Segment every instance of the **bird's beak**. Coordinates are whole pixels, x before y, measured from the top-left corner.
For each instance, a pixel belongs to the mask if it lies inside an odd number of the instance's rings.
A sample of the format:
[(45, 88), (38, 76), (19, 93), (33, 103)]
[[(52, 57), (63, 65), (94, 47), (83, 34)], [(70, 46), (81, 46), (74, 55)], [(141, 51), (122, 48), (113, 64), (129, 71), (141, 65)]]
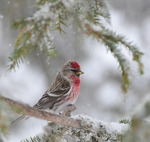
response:
[(78, 75), (84, 74), (84, 72), (80, 71), (76, 72), (77, 76)]

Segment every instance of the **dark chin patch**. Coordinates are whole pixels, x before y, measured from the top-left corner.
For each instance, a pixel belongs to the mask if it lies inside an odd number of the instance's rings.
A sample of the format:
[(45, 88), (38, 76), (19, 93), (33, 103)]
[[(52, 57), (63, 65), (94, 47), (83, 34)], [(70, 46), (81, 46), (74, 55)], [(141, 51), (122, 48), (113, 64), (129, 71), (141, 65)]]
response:
[(78, 78), (80, 75), (75, 73), (75, 74)]

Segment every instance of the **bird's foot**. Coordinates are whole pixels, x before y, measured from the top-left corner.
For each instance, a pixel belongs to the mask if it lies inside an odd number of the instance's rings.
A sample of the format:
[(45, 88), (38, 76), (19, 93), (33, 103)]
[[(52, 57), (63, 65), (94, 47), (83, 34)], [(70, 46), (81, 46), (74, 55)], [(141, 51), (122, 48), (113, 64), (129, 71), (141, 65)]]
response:
[(70, 117), (71, 116), (71, 112), (75, 110), (76, 109), (77, 109), (75, 105), (71, 104), (70, 104), (66, 106), (61, 114), (61, 115), (65, 117), (65, 116)]

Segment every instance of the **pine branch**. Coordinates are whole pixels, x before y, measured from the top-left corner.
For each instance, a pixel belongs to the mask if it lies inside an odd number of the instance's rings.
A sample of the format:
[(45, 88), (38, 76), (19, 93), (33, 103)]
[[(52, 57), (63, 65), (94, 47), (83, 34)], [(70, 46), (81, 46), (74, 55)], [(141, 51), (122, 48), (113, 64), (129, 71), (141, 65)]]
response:
[[(64, 1), (54, 0), (39, 0), (37, 3), (38, 7), (36, 12), (34, 13), (32, 17), (24, 18), (17, 20), (13, 23), (13, 27), (16, 29), (20, 29), (20, 33), (17, 38), (15, 44), (15, 49), (13, 53), (11, 54), (9, 58), (10, 64), (9, 68), (10, 70), (15, 69), (15, 67), (19, 65), (21, 61), (25, 61), (24, 60), (29, 53), (29, 51), (35, 51), (35, 49), (39, 49), (44, 51), (44, 53), (46, 52), (48, 56), (53, 56), (57, 55), (54, 49), (54, 45), (52, 40), (54, 36), (52, 32), (57, 29), (60, 33), (62, 32), (66, 33), (65, 32), (62, 28), (62, 26), (66, 26), (72, 24), (71, 22), (75, 16), (79, 22), (79, 25), (82, 25), (82, 22), (86, 20), (91, 21), (91, 23), (98, 24), (102, 24), (98, 21), (102, 18), (109, 19), (109, 13), (107, 9), (106, 11), (106, 6), (105, 2), (101, 0), (93, 1), (83, 1), (77, 0), (75, 3), (71, 1), (68, 1), (68, 5), (66, 5)], [(90, 7), (88, 8), (84, 7), (85, 3)], [(82, 18), (79, 17), (81, 16)], [(78, 27), (81, 28), (83, 27)], [(22, 51), (27, 51), (25, 52)]]
[(67, 26), (64, 22), (64, 18), (60, 15), (62, 14), (59, 14), (57, 20), (58, 18), (57, 28), (55, 29), (58, 29), (61, 35), (62, 31), (64, 33), (66, 32), (62, 29), (62, 25), (66, 26), (67, 28)]
[[(81, 128), (81, 124), (80, 124), (81, 122), (79, 120), (67, 117), (64, 115), (59, 115), (51, 113), (45, 112), (46, 111), (41, 111), (39, 110), (24, 104), (22, 104), (10, 99), (3, 96), (0, 96), (1, 99), (8, 103), (11, 107), (15, 107), (22, 110), (23, 114), (41, 119), (53, 122), (59, 124), (64, 125), (70, 127), (79, 128), (77, 129)], [(71, 108), (69, 109), (67, 110), (69, 111), (73, 109)]]
[(38, 51), (37, 49), (43, 50), (46, 55), (49, 56), (56, 56), (56, 52), (54, 48), (53, 44), (51, 40), (51, 33), (50, 35), (47, 31), (49, 27), (51, 20), (49, 19), (42, 21), (42, 24), (36, 21), (31, 18), (32, 19), (20, 20), (14, 23), (14, 27), (15, 27), (19, 26), (17, 27), (21, 28), (20, 33), (17, 38), (15, 42), (15, 48), (12, 54), (10, 55), (9, 60), (10, 64), (9, 66), (9, 70), (15, 69), (16, 66), (19, 66), (20, 63), (23, 62), (26, 57), (29, 53), (29, 51)]
[[(127, 93), (127, 90), (130, 84), (129, 77), (129, 68), (127, 62), (125, 58), (120, 51), (120, 50), (117, 49), (117, 45), (111, 40), (113, 40), (113, 36), (108, 38), (108, 35), (107, 36), (107, 38), (105, 37), (106, 35), (103, 34), (103, 31), (97, 31), (92, 28), (87, 24), (85, 26), (87, 30), (86, 31), (87, 35), (93, 36), (99, 40), (103, 41), (101, 42), (105, 44), (114, 56), (118, 61), (121, 68), (123, 81), (122, 89), (124, 93)], [(108, 32), (106, 33), (108, 34)]]
[[(102, 42), (111, 53), (117, 60), (121, 69), (123, 82), (122, 89), (125, 94), (130, 84), (129, 75), (130, 67), (127, 60), (124, 55), (119, 48), (118, 48), (120, 44), (131, 52), (133, 59), (138, 65), (140, 75), (144, 73), (143, 68), (144, 68), (142, 63), (141, 58), (143, 54), (135, 45), (130, 42), (128, 42), (124, 36), (117, 34), (111, 30), (106, 28), (105, 23), (104, 25), (103, 19), (105, 19), (107, 23), (110, 23), (110, 14), (106, 5), (105, 0), (92, 0), (94, 1), (87, 0), (83, 0), (69, 1), (66, 5), (65, 1), (55, 0), (39, 0), (37, 3), (38, 7), (37, 11), (34, 13), (32, 17), (22, 19), (18, 21), (14, 22), (14, 27), (20, 29), (20, 34), (19, 34), (15, 43), (15, 47), (14, 51), (9, 58), (10, 62), (9, 70), (13, 69), (21, 63), (19, 62), (23, 62), (26, 57), (29, 53), (29, 51), (34, 51), (38, 49), (42, 50), (47, 56), (56, 56), (57, 52), (55, 51), (53, 41), (54, 35), (54, 30), (58, 30), (60, 33), (65, 32), (62, 28), (63, 26), (70, 27), (66, 25), (72, 25), (75, 18), (78, 25), (77, 30), (96, 38), (98, 41)], [(94, 30), (95, 27), (100, 30)]]

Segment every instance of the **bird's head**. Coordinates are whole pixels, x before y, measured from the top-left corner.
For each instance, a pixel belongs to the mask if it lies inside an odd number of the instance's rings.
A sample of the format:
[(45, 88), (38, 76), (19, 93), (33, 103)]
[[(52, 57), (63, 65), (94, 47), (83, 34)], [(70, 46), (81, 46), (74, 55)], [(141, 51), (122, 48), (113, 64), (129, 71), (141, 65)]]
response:
[(80, 78), (80, 75), (84, 73), (81, 71), (80, 66), (76, 61), (67, 61), (62, 68), (61, 72), (64, 78), (66, 78), (68, 80), (73, 79)]

